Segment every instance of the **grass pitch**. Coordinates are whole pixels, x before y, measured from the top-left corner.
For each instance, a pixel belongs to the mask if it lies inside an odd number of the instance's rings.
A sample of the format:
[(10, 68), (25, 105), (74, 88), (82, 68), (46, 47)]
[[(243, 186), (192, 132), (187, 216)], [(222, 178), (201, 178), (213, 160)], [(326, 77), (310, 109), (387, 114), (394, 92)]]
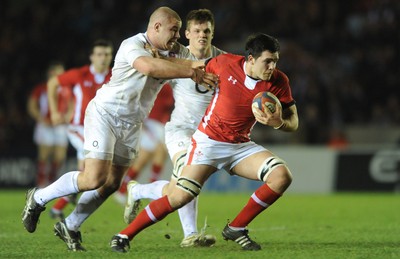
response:
[[(235, 242), (222, 240), (221, 232), (227, 221), (232, 219), (248, 200), (250, 194), (202, 193), (200, 197), (198, 224), (199, 229), (203, 226), (206, 216), (208, 223), (207, 233), (214, 234), (217, 238), (216, 246), (209, 248), (180, 248), (179, 244), (182, 238), (182, 232), (177, 213), (173, 213), (163, 220), (140, 233), (131, 243), (130, 253), (123, 254), (112, 252), (108, 244), (112, 236), (126, 226), (123, 220), (123, 207), (115, 202), (112, 196), (105, 204), (82, 225), (83, 246), (89, 251), (85, 252), (69, 252), (62, 241), (53, 235), (53, 225), (55, 221), (49, 218), (48, 211), (52, 203), (47, 206), (47, 210), (42, 213), (36, 233), (30, 234), (21, 225), (21, 212), (24, 205), (25, 190), (0, 190), (0, 258), (149, 258), (266, 258), (400, 258), (400, 194), (372, 193), (320, 195), (302, 195), (286, 194), (280, 200), (257, 217), (249, 226), (250, 236), (263, 247), (261, 251), (243, 251)], [(71, 210), (69, 206), (67, 212)]]

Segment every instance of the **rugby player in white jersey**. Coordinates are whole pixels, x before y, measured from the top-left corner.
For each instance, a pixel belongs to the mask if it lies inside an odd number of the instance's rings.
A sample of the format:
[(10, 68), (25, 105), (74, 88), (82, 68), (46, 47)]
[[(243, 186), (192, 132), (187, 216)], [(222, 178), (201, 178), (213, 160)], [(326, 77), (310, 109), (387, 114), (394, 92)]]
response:
[[(172, 113), (170, 121), (165, 125), (165, 135), (168, 151), (173, 163), (174, 168), (170, 182), (163, 180), (148, 184), (139, 184), (135, 181), (131, 181), (128, 185), (128, 200), (124, 215), (125, 222), (130, 223), (136, 215), (140, 204), (140, 199), (156, 199), (160, 198), (168, 192), (168, 188), (174, 186), (180, 174), (184, 164), (187, 150), (190, 144), (191, 137), (195, 131), (212, 97), (214, 92), (207, 89), (189, 79), (175, 79), (170, 83), (172, 87), (175, 101), (175, 107)], [(214, 17), (211, 11), (207, 9), (191, 10), (186, 17), (186, 27), (185, 34), (189, 42), (188, 48), (196, 60), (206, 60), (216, 56), (225, 52), (211, 45), (214, 34)], [(211, 235), (205, 235), (204, 230), (199, 233), (197, 227), (197, 197), (190, 202), (190, 203), (178, 210), (179, 215), (184, 234), (184, 238), (180, 245), (181, 247), (204, 246), (212, 246), (215, 242), (215, 237)]]
[[(176, 42), (180, 37), (179, 32), (182, 22), (178, 14), (168, 7), (160, 7), (151, 14), (146, 33), (140, 33), (123, 41), (116, 55), (111, 80), (98, 90), (96, 95), (89, 104), (86, 111), (84, 125), (84, 131), (85, 167), (83, 171), (74, 171), (63, 174), (57, 181), (43, 189), (34, 188), (27, 191), (26, 203), (22, 213), (22, 222), (26, 230), (31, 233), (35, 231), (40, 214), (45, 209), (45, 205), (51, 200), (75, 193), (83, 192), (78, 203), (73, 215), (68, 216), (66, 221), (56, 223), (54, 227), (55, 234), (61, 238), (66, 244), (68, 249), (74, 251), (84, 251), (85, 249), (81, 244), (80, 226), (109, 196), (119, 188), (122, 179), (137, 153), (138, 146), (143, 119), (147, 116), (151, 109), (157, 94), (167, 79), (180, 78), (191, 78), (197, 83), (215, 87), (218, 77), (211, 73), (205, 73), (199, 66), (202, 62), (195, 62), (185, 59), (190, 56), (189, 50)], [(167, 59), (161, 59), (153, 57), (153, 52), (145, 47), (148, 45), (163, 52)]]

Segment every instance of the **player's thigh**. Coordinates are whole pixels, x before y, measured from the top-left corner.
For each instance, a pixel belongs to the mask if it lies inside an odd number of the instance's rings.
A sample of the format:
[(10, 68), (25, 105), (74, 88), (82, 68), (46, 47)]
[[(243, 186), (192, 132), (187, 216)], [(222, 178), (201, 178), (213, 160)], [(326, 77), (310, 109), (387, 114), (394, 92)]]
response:
[(167, 152), (166, 147), (164, 143), (159, 142), (157, 146), (153, 155), (153, 160), (154, 164), (160, 165), (164, 164), (165, 161), (167, 156)]
[(178, 181), (178, 185), (179, 183), (181, 178), (184, 178), (192, 180), (196, 182), (202, 186), (200, 187), (202, 187), (209, 177), (216, 171), (217, 171), (217, 168), (213, 166), (204, 164), (196, 164), (194, 165), (188, 165), (184, 166), (181, 174), (177, 181)]
[(172, 124), (167, 123), (165, 127), (165, 142), (170, 158), (174, 161), (178, 157), (175, 155), (183, 151), (186, 152), (187, 148), (189, 147), (191, 142), (191, 138), (194, 132), (194, 130), (193, 129), (177, 127)]
[(153, 152), (141, 148), (139, 151), (138, 157), (134, 160), (134, 162), (132, 166), (135, 170), (140, 171), (145, 167), (152, 158), (153, 156)]
[(273, 154), (267, 150), (263, 150), (265, 151), (256, 152), (250, 155), (243, 159), (231, 169), (232, 172), (237, 175), (248, 179), (256, 180), (260, 180), (258, 177), (258, 172), (259, 170), (263, 165), (267, 159), (273, 156)]
[(53, 146), (46, 145), (42, 144), (38, 145), (38, 159), (42, 161), (47, 160), (49, 159), (53, 152)]
[(86, 158), (88, 159), (85, 159), (85, 167), (84, 171), (80, 174), (79, 175), (79, 182), (83, 183), (83, 186), (89, 189), (98, 188), (104, 184), (109, 176), (110, 173), (111, 175), (112, 169), (111, 171), (112, 164), (111, 160), (103, 160), (90, 158)]
[(61, 162), (66, 158), (67, 151), (67, 147), (65, 146), (55, 146), (54, 149), (54, 161)]

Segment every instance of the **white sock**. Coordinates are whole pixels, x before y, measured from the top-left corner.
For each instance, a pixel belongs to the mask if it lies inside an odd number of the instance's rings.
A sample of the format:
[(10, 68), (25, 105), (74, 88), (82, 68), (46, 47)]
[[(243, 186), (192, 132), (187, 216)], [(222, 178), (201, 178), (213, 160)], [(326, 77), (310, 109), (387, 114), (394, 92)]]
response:
[(100, 196), (97, 190), (91, 190), (89, 191), (83, 192), (75, 208), (71, 213), (65, 220), (66, 225), (68, 229), (74, 231), (78, 231), (80, 227), (83, 223), (95, 210), (101, 206), (105, 200), (105, 199)]
[(46, 205), (50, 201), (60, 197), (62, 197), (79, 192), (77, 180), (78, 176), (80, 172), (78, 171), (71, 171), (63, 175), (52, 184), (42, 189), (38, 189), (34, 194), (34, 198), (36, 202), (42, 206)]
[(197, 205), (197, 201), (198, 197), (195, 197), (192, 201), (187, 204), (179, 209), (178, 208), (178, 213), (179, 215), (185, 238), (190, 235), (194, 233), (198, 233), (197, 228), (197, 209), (198, 209)]
[(164, 186), (169, 183), (168, 181), (164, 180), (160, 180), (147, 184), (139, 184), (135, 186), (132, 190), (132, 194), (135, 200), (142, 199), (150, 199), (154, 200), (158, 199), (162, 197), (162, 191)]

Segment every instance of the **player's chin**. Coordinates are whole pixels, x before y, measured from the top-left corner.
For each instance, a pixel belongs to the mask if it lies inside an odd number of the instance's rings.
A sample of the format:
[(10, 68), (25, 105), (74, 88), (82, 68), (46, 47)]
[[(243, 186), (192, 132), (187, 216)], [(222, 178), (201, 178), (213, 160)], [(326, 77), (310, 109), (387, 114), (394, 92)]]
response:
[(261, 79), (265, 81), (269, 81), (271, 78), (272, 74), (263, 74), (262, 78)]

